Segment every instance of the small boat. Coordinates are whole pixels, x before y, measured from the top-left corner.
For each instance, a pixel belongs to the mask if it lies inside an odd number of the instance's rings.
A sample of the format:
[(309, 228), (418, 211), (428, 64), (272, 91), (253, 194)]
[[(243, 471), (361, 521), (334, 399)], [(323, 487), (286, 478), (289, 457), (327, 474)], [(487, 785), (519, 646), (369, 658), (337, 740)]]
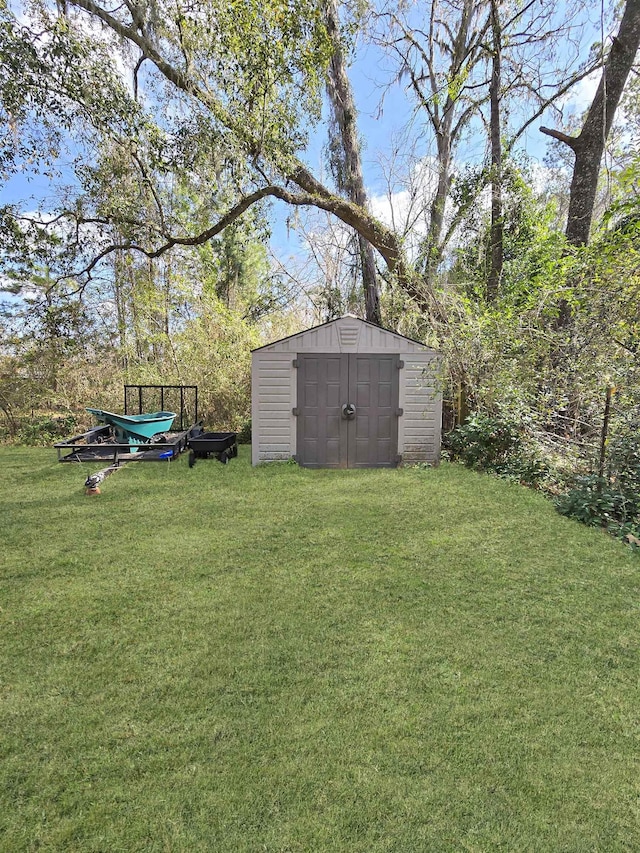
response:
[(87, 411), (92, 414), (100, 421), (110, 425), (114, 428), (116, 438), (119, 442), (130, 443), (132, 452), (136, 452), (138, 444), (150, 442), (153, 436), (159, 433), (168, 432), (171, 428), (177, 413), (165, 412), (146, 413), (135, 415), (124, 415), (86, 407)]

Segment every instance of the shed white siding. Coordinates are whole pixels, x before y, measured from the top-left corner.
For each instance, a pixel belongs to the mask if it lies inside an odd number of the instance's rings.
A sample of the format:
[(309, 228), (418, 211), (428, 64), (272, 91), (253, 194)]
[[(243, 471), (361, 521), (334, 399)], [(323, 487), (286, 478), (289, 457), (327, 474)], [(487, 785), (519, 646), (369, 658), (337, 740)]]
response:
[(254, 351), (252, 357), (252, 464), (288, 459), (296, 454), (297, 423), (292, 410), (297, 406), (297, 372), (293, 363), (298, 353), (368, 353), (373, 354), (398, 353), (405, 366), (400, 370), (399, 405), (404, 413), (398, 420), (398, 451), (404, 463), (435, 462), (439, 459), (442, 403), (437, 380), (439, 358), (436, 352), (419, 343), (349, 315), (273, 343)]
[(296, 377), (291, 354), (284, 352), (261, 352), (259, 358), (253, 357), (252, 364), (252, 461), (254, 465), (260, 462), (286, 460), (295, 454), (295, 419), (292, 413), (296, 396)]
[(401, 372), (400, 395), (400, 406), (405, 412), (399, 420), (399, 451), (405, 464), (416, 464), (420, 462), (435, 462), (439, 459), (442, 412), (442, 399), (437, 387), (438, 358), (434, 352), (428, 350), (420, 353), (405, 353), (402, 357), (406, 365)]

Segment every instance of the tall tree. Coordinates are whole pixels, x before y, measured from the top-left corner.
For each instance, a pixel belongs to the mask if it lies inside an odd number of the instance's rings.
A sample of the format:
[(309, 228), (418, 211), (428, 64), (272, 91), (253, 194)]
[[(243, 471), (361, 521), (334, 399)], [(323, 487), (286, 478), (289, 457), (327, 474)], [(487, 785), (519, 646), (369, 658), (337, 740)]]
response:
[[(399, 79), (408, 76), (417, 107), (424, 115), (435, 144), (435, 185), (429, 209), (428, 232), (421, 251), (421, 263), (429, 286), (433, 287), (447, 240), (445, 225), (445, 209), (453, 178), (453, 164), (457, 149), (471, 120), (487, 96), (484, 87), (479, 88), (479, 82), (484, 80), (484, 70), (479, 66), (483, 55), (482, 40), (489, 23), (484, 0), (479, 3), (474, 0), (430, 0), (428, 15), (424, 16), (424, 9), (417, 10), (409, 4), (400, 4), (380, 16), (376, 39), (396, 60)], [(426, 22), (416, 20), (416, 16), (427, 17)]]
[(557, 130), (541, 127), (542, 132), (568, 145), (575, 155), (566, 232), (567, 239), (571, 244), (579, 246), (588, 244), (602, 157), (620, 99), (640, 45), (640, 0), (627, 0), (617, 34), (613, 39), (596, 93), (585, 118), (581, 132), (576, 136), (570, 136)]
[[(421, 136), (427, 140), (426, 156), (434, 176), (427, 218), (427, 233), (421, 250), (421, 267), (432, 287), (451, 238), (486, 186), (491, 184), (494, 228), (494, 264), (486, 294), (492, 299), (500, 278), (500, 236), (499, 191), (501, 162), (515, 147), (532, 122), (594, 68), (581, 62), (579, 13), (585, 6), (584, 0), (571, 0), (561, 15), (554, 4), (519, 3), (508, 0), (483, 0), (477, 3), (460, 0), (430, 0), (427, 14), (423, 4), (400, 3), (385, 6), (374, 38), (395, 59), (397, 80), (409, 79), (409, 88), (416, 104), (413, 121), (419, 123)], [(472, 129), (477, 139), (479, 117), (486, 128), (488, 154), (477, 179), (475, 192), (459, 193), (459, 205), (452, 205), (452, 192), (459, 170), (456, 160)]]
[[(438, 186), (432, 201), (430, 236), (426, 241), (427, 275), (422, 275), (407, 256), (399, 234), (376, 218), (362, 205), (335, 192), (322, 183), (301, 158), (309, 120), (319, 116), (319, 94), (332, 50), (326, 27), (325, 0), (303, 0), (294, 6), (284, 0), (253, 0), (227, 6), (204, 0), (196, 7), (177, 8), (165, 0), (150, 5), (129, 1), (112, 9), (93, 0), (69, 0), (59, 14), (43, 0), (36, 0), (39, 32), (72, 32), (81, 48), (63, 57), (48, 56), (45, 65), (58, 62), (56, 81), (64, 79), (64, 67), (72, 68), (74, 87), (68, 96), (79, 104), (78, 112), (141, 160), (137, 178), (142, 192), (149, 193), (148, 180), (156, 166), (168, 182), (174, 167), (187, 168), (193, 150), (210, 157), (212, 170), (228, 175), (227, 191), (219, 194), (214, 183), (206, 220), (189, 222), (163, 210), (160, 193), (157, 215), (151, 223), (137, 212), (134, 201), (100, 212), (96, 193), (82, 205), (65, 206), (62, 212), (80, 230), (90, 224), (81, 241), (91, 256), (74, 270), (81, 286), (113, 252), (132, 251), (154, 260), (177, 248), (204, 245), (259, 202), (275, 198), (294, 206), (312, 206), (328, 212), (355, 230), (378, 251), (406, 294), (430, 317), (443, 317), (434, 286), (434, 265), (438, 263), (452, 227), (442, 236), (446, 201), (452, 181), (453, 143), (489, 98), (481, 38), (490, 25), (486, 3), (478, 9), (468, 0), (432, 0), (427, 29), (419, 31), (410, 22), (398, 17), (401, 70), (408, 73), (420, 106), (430, 117), (438, 149)], [(99, 46), (101, 58), (120, 51), (126, 65), (135, 63), (137, 88), (146, 87), (145, 96), (135, 100), (121, 84), (119, 99), (132, 104), (133, 123), (122, 109), (117, 117), (105, 98), (97, 99), (83, 83), (82, 68), (95, 62)], [(510, 18), (526, 35), (503, 26), (502, 63), (506, 65), (505, 45), (518, 44), (518, 34), (530, 57), (537, 45), (531, 41), (520, 10)], [(42, 54), (49, 43), (33, 30), (31, 47)], [(114, 222), (123, 236), (114, 241)], [(448, 59), (442, 66), (436, 63), (436, 56)], [(531, 88), (530, 78), (521, 83)]]
[[(195, 229), (160, 210), (153, 224), (140, 218), (129, 205), (123, 217), (112, 207), (105, 216), (96, 214), (96, 199), (60, 211), (79, 230), (90, 220), (92, 239), (83, 241), (91, 256), (73, 271), (80, 284), (89, 280), (112, 253), (120, 251), (136, 251), (153, 260), (176, 248), (201, 245), (215, 237), (257, 203), (275, 198), (294, 206), (311, 206), (330, 212), (372, 244), (409, 295), (428, 311), (434, 303), (406, 259), (399, 237), (362, 206), (328, 189), (297, 156), (305, 143), (308, 123), (319, 116), (319, 91), (331, 50), (325, 27), (322, 0), (305, 0), (294, 7), (283, 0), (250, 0), (240, 8), (203, 2), (197, 8), (177, 9), (167, 3), (148, 6), (129, 2), (112, 10), (91, 0), (72, 0), (57, 12), (40, 0), (38, 28), (46, 32), (60, 28), (75, 32), (83, 50), (72, 53), (76, 76), (82, 79), (82, 64), (94, 58), (98, 48), (113, 55), (125, 44), (124, 57), (134, 55), (137, 82), (148, 89), (147, 96), (131, 101), (133, 114), (144, 118), (132, 131), (108, 117), (108, 104), (95, 104), (85, 86), (78, 83), (72, 94), (91, 119), (120, 144), (134, 148), (141, 163), (138, 179), (144, 188), (152, 163), (162, 167), (167, 177), (175, 162), (187, 160), (193, 150), (205, 153), (231, 177), (226, 191), (209, 210), (209, 222)], [(126, 225), (126, 238), (113, 242), (113, 224)]]
[(490, 14), (492, 38), (491, 45), (490, 114), (491, 185), (491, 225), (490, 229), (491, 255), (491, 264), (487, 284), (487, 301), (493, 301), (498, 294), (502, 275), (503, 257), (502, 163), (502, 151), (500, 109), (502, 77), (501, 69), (502, 37), (498, 0), (491, 0)]
[[(333, 172), (338, 187), (355, 204), (366, 210), (368, 205), (363, 173), (357, 126), (357, 110), (347, 70), (340, 32), (337, 0), (326, 0), (326, 15), (327, 31), (332, 44), (332, 53), (327, 74), (327, 90), (336, 131), (331, 145)], [(379, 289), (373, 247), (361, 234), (357, 234), (360, 262), (365, 300), (365, 316), (368, 321), (380, 325), (381, 321)]]

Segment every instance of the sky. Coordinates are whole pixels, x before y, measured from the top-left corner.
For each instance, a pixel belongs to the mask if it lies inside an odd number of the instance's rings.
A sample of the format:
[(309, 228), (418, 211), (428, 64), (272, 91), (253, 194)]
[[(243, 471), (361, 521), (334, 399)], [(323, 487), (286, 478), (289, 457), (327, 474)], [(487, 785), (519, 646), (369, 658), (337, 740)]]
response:
[[(407, 94), (407, 80), (385, 87), (384, 83), (394, 77), (389, 59), (372, 45), (361, 45), (348, 71), (358, 109), (358, 128), (363, 145), (362, 161), (371, 212), (389, 225), (403, 224), (409, 216), (410, 194), (404, 184), (405, 178), (428, 186), (429, 178), (428, 160), (417, 164), (412, 174), (399, 175), (395, 186), (389, 186), (385, 174), (391, 171), (391, 154), (394, 143), (403, 136), (403, 130), (414, 116), (414, 133), (422, 120), (422, 115), (415, 116), (411, 99)], [(542, 164), (550, 140), (538, 130), (541, 125), (557, 126), (557, 116), (549, 113), (532, 124), (525, 134), (519, 147), (532, 161), (534, 176), (543, 184), (546, 167)], [(288, 212), (282, 204), (283, 212), (274, 222), (272, 248), (281, 259), (289, 258), (294, 264), (305, 251), (299, 234), (284, 225)], [(599, 71), (577, 84), (559, 103), (565, 116), (582, 113), (591, 103), (600, 78)], [(305, 156), (308, 163), (319, 173), (326, 169), (323, 148), (326, 142), (326, 129), (322, 126), (312, 136)], [(472, 139), (458, 151), (457, 165), (476, 164), (485, 157), (486, 134), (480, 134), (482, 142)], [(592, 25), (585, 42), (598, 38), (597, 28)], [(425, 233), (425, 222), (415, 227)]]

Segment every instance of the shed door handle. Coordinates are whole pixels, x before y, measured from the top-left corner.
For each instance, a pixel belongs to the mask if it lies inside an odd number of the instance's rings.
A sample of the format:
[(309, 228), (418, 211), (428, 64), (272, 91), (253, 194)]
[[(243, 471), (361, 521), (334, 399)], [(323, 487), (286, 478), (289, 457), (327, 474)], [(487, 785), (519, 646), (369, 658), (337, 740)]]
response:
[(342, 417), (345, 419), (350, 420), (354, 418), (356, 413), (356, 406), (352, 403), (345, 403), (342, 407)]

